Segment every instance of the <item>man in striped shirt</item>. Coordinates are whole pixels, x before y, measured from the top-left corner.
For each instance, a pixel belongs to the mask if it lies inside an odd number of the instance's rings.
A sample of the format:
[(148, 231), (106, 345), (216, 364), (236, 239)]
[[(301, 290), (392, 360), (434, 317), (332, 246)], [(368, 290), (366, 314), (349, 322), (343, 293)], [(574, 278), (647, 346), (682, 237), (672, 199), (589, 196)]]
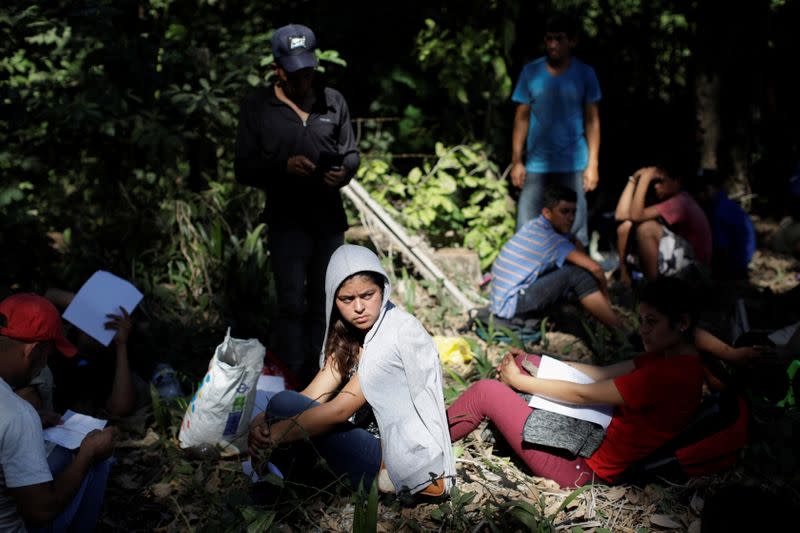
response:
[(497, 317), (509, 319), (533, 311), (541, 311), (560, 301), (578, 300), (589, 313), (610, 328), (621, 329), (621, 321), (612, 308), (608, 296), (606, 279), (602, 268), (583, 251), (583, 246), (569, 233), (576, 214), (577, 199), (575, 191), (564, 186), (555, 184), (547, 187), (544, 194), (544, 205), (540, 216), (525, 223), (503, 247), (493, 265), (490, 309)]

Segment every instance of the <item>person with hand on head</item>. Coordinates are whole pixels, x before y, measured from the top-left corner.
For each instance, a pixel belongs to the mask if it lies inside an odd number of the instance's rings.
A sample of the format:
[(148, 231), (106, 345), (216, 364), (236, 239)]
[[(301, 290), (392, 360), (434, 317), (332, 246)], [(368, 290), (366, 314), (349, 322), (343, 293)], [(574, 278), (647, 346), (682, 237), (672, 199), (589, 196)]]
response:
[[(407, 492), (436, 497), (444, 495), (454, 482), (455, 469), (444, 406), (441, 368), (435, 344), (420, 322), (390, 301), (390, 282), (377, 256), (367, 248), (345, 244), (332, 255), (326, 274), (327, 331), (318, 374), (303, 392), (283, 391), (272, 397), (265, 413), (258, 414), (250, 426), (249, 445), (255, 463), (264, 464), (264, 451), (278, 449), (268, 459), (290, 478), (294, 476), (293, 465), (310, 464), (309, 458), (321, 454), (335, 475), (347, 477), (354, 488), (362, 482), (367, 489), (377, 477), (379, 490), (386, 492)], [(311, 450), (300, 441), (309, 438)]]
[[(693, 343), (696, 317), (691, 289), (678, 278), (661, 278), (643, 287), (639, 301), (640, 332), (646, 352), (632, 359), (602, 367), (583, 363), (566, 363), (595, 380), (587, 384), (537, 378), (526, 367), (539, 367), (540, 357), (517, 349), (510, 350), (498, 365), (498, 380), (482, 380), (472, 385), (447, 410), (452, 440), (457, 441), (472, 432), (485, 417), (492, 421), (515, 452), (535, 475), (553, 479), (563, 487), (581, 486), (596, 477), (612, 484), (636, 461), (650, 455), (685, 429), (701, 404), (704, 373), (701, 359)], [(534, 411), (517, 392), (539, 395), (559, 402), (576, 405), (606, 405), (614, 408), (611, 422), (601, 440), (597, 439), (593, 450), (579, 446), (583, 454), (559, 453), (527, 443), (523, 438), (529, 430), (529, 420)], [(564, 440), (571, 440), (570, 427), (554, 428)]]
[(347, 104), (341, 93), (321, 83), (317, 76), (316, 37), (307, 26), (290, 24), (277, 29), (272, 36), (273, 67), (277, 80), (269, 86), (257, 88), (241, 105), (234, 162), (236, 179), (241, 183), (263, 189), (266, 194), (266, 204), (263, 214), (268, 230), (268, 246), (277, 299), (281, 302), (275, 318), (270, 349), (280, 357), (304, 385), (313, 377), (324, 330), (324, 281), (325, 269), (334, 250), (343, 243), (347, 222), (339, 190), (356, 174), (360, 162)]
[[(683, 189), (680, 177), (669, 171), (663, 166), (642, 167), (631, 175), (619, 199), (615, 212), (615, 218), (619, 223), (617, 231), (620, 262), (619, 270), (620, 282), (629, 287), (632, 282), (628, 260), (639, 265), (646, 279), (652, 280), (658, 277), (679, 275), (693, 264), (710, 266), (712, 251), (712, 235), (708, 220), (700, 205)], [(646, 205), (651, 184), (657, 201), (652, 205)], [(637, 253), (631, 254), (631, 245), (636, 247)]]
[[(61, 409), (103, 410), (112, 416), (128, 416), (135, 410), (138, 404), (142, 405), (149, 401), (149, 387), (145, 393), (144, 380), (135, 374), (131, 366), (128, 345), (134, 322), (126, 310), (120, 306), (118, 313), (108, 314), (105, 328), (118, 331), (113, 339), (114, 353), (86, 334), (76, 328), (67, 335), (77, 344), (77, 356), (58, 354), (51, 359), (48, 372), (52, 371), (52, 379), (55, 385), (53, 404)], [(46, 292), (44, 297), (60, 308), (67, 308), (76, 294), (68, 291), (50, 288)], [(29, 393), (35, 400), (37, 388)]]
[(70, 463), (60, 465), (54, 478), (42, 434), (42, 424), (32, 406), (13, 392), (25, 386), (46, 366), (48, 358), (54, 350), (73, 356), (76, 350), (63, 336), (59, 314), (50, 302), (38, 295), (20, 293), (8, 297), (0, 303), (0, 531), (23, 532), (32, 527), (51, 527), (56, 530), (92, 531), (97, 522), (110, 466), (110, 458), (114, 448), (115, 430), (111, 428), (88, 433)]
[(116, 354), (115, 370), (110, 393), (105, 406), (107, 411), (114, 416), (124, 416), (130, 414), (136, 408), (136, 394), (133, 379), (128, 357), (128, 340), (133, 327), (133, 323), (129, 314), (123, 307), (119, 307), (119, 314), (107, 314), (108, 321), (105, 325), (106, 329), (117, 330), (113, 340)]
[(557, 13), (547, 20), (544, 39), (546, 55), (524, 66), (511, 99), (517, 104), (512, 133), (512, 159), (511, 178), (513, 185), (521, 189), (518, 205), (516, 230), (520, 229), (526, 222), (538, 216), (542, 209), (543, 191), (548, 184), (554, 183), (566, 186), (575, 191), (577, 196), (577, 213), (571, 230), (584, 246), (588, 245), (588, 217), (585, 193), (595, 189), (599, 181), (598, 163), (600, 140), (599, 102), (601, 98), (600, 86), (593, 68), (572, 55), (578, 43), (578, 23), (575, 18)]

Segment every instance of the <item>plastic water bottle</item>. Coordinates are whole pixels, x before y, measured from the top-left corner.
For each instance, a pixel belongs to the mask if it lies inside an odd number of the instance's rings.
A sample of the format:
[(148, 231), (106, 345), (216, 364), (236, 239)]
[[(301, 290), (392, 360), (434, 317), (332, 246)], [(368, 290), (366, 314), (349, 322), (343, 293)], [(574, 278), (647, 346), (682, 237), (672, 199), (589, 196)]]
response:
[(167, 399), (182, 396), (182, 391), (177, 376), (176, 372), (169, 364), (163, 363), (159, 363), (155, 368), (151, 381), (156, 388), (160, 397)]

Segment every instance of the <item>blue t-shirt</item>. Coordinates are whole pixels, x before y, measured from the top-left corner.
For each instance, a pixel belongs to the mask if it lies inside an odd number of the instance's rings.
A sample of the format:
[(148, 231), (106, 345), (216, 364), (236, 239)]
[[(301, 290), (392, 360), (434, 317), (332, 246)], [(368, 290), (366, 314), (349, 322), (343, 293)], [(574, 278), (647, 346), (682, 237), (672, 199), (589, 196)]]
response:
[(525, 224), (503, 246), (492, 267), (492, 281), (490, 299), (490, 311), (501, 318), (511, 318), (515, 315), (520, 290), (526, 289), (537, 280), (541, 274), (562, 267), (567, 257), (575, 248), (568, 235), (558, 234), (547, 219), (541, 215)]
[(588, 164), (588, 148), (585, 137), (584, 122), (585, 105), (601, 100), (601, 90), (593, 68), (573, 57), (567, 70), (559, 76), (552, 76), (547, 69), (546, 57), (542, 57), (526, 65), (523, 69), (512, 96), (514, 103), (531, 105), (530, 123), (526, 144), (526, 171), (538, 173), (555, 172), (582, 172)]
[[(746, 271), (756, 249), (756, 237), (754, 227), (750, 218), (740, 205), (728, 197), (724, 192), (720, 191), (715, 199), (713, 209), (710, 218), (714, 251), (711, 256), (719, 255), (729, 261), (730, 265), (724, 265), (728, 271)], [(724, 255), (719, 253), (724, 251)]]

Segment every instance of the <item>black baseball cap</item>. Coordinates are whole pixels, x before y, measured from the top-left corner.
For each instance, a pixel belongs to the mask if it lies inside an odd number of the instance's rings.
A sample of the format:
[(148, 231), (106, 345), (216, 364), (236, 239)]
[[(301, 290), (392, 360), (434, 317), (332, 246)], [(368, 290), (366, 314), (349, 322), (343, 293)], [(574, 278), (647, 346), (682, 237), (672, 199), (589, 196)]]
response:
[(274, 33), (271, 42), (273, 55), (277, 64), (289, 73), (305, 68), (312, 68), (317, 66), (317, 58), (315, 53), (316, 39), (312, 30), (305, 26), (297, 24), (290, 24), (277, 29)]

